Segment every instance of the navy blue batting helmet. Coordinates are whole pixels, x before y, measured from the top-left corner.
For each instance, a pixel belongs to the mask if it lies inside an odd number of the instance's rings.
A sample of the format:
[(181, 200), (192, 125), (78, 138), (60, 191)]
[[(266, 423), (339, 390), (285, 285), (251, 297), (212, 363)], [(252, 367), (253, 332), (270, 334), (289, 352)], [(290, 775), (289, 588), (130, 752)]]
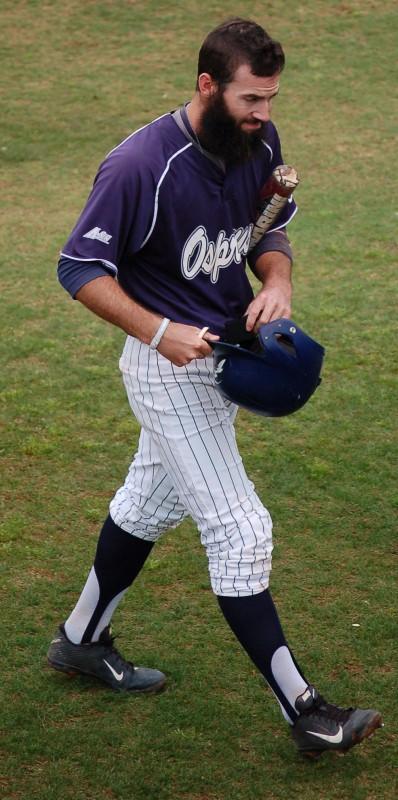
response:
[[(288, 415), (300, 409), (309, 399), (321, 381), (320, 375), (325, 349), (306, 334), (291, 320), (282, 318), (261, 326), (256, 335), (243, 335), (243, 341), (239, 342), (239, 336), (235, 336), (212, 343), (216, 386), (222, 395), (229, 400), (248, 410), (261, 415), (275, 417)], [(239, 320), (242, 332), (245, 321)]]

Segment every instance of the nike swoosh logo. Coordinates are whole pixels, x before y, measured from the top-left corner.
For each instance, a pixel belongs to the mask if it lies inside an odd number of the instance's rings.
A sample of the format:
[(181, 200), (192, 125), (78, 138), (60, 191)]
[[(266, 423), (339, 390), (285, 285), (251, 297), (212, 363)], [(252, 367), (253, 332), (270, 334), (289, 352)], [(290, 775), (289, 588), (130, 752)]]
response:
[(112, 673), (116, 680), (119, 682), (123, 679), (124, 675), (124, 673), (123, 671), (119, 673), (104, 659), (103, 660), (104, 662)]
[(315, 736), (319, 738), (328, 742), (338, 744), (342, 742), (343, 736), (343, 731), (340, 725), (338, 732), (334, 735), (328, 735), (310, 731), (307, 731), (308, 734)]
[(62, 641), (62, 639), (60, 638), (58, 638), (53, 640), (52, 639), (51, 644), (56, 643), (58, 643)]

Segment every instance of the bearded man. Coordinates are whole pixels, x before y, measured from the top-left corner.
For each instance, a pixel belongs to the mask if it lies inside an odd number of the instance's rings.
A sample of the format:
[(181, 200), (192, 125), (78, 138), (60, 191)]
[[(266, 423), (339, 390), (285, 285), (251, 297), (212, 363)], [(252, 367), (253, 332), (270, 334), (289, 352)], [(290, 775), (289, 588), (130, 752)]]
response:
[[(254, 22), (233, 18), (209, 33), (200, 49), (196, 90), (191, 101), (136, 131), (109, 153), (100, 167), (86, 205), (61, 255), (58, 276), (66, 290), (95, 314), (120, 327), (128, 335), (119, 364), (132, 410), (141, 427), (139, 445), (123, 485), (114, 493), (99, 539), (94, 562), (78, 602), (58, 631), (48, 650), (48, 664), (59, 670), (95, 676), (114, 689), (136, 692), (158, 691), (165, 683), (164, 673), (126, 661), (114, 647), (109, 624), (116, 607), (140, 571), (158, 538), (189, 515), (195, 521), (208, 558), (211, 585), (226, 621), (271, 688), (302, 754), (318, 756), (325, 750), (346, 750), (372, 733), (382, 720), (375, 710), (343, 709), (326, 702), (303, 674), (286, 642), (269, 589), (272, 546), (272, 521), (246, 473), (236, 443), (234, 424), (237, 407), (223, 398), (215, 387), (211, 343), (222, 337), (227, 321), (245, 318), (246, 332), (254, 332), (263, 324), (291, 315), (291, 248), (284, 228), (297, 211), (293, 200), (287, 203), (275, 223), (248, 254), (249, 242), (269, 177), (283, 161), (277, 130), (270, 119), (272, 103), (278, 92), (285, 59), (282, 47)], [(262, 284), (254, 297), (245, 268), (247, 264)]]

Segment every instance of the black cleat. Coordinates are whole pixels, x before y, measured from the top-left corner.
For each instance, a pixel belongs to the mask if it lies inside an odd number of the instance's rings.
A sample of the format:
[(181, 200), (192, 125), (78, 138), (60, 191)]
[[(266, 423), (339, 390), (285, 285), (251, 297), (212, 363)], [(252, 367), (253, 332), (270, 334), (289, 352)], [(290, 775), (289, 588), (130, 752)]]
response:
[(98, 678), (116, 690), (134, 692), (156, 692), (163, 688), (166, 679), (164, 674), (158, 670), (141, 667), (136, 667), (130, 662), (124, 660), (118, 651), (113, 645), (114, 639), (111, 634), (109, 625), (102, 633), (98, 642), (78, 645), (71, 643), (66, 637), (63, 625), (61, 625), (50, 645), (47, 655), (48, 664), (54, 668), (72, 675), (78, 673)]
[(383, 725), (381, 715), (378, 711), (371, 709), (340, 708), (325, 701), (313, 686), (308, 686), (305, 692), (297, 698), (295, 705), (299, 715), (292, 728), (292, 734), (300, 753), (309, 758), (315, 759), (321, 756), (323, 752), (332, 751), (343, 753), (373, 734), (375, 730)]

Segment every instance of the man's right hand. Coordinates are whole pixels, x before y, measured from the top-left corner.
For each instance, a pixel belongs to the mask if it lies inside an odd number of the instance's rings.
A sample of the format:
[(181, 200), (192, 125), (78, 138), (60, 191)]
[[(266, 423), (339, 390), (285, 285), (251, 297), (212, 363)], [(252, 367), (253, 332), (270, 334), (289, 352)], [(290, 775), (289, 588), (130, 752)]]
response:
[(174, 322), (170, 322), (157, 347), (158, 352), (177, 366), (185, 366), (195, 359), (206, 357), (212, 355), (212, 349), (207, 341), (218, 341), (220, 337), (209, 332), (206, 332), (203, 338), (200, 337), (201, 329), (188, 325)]

